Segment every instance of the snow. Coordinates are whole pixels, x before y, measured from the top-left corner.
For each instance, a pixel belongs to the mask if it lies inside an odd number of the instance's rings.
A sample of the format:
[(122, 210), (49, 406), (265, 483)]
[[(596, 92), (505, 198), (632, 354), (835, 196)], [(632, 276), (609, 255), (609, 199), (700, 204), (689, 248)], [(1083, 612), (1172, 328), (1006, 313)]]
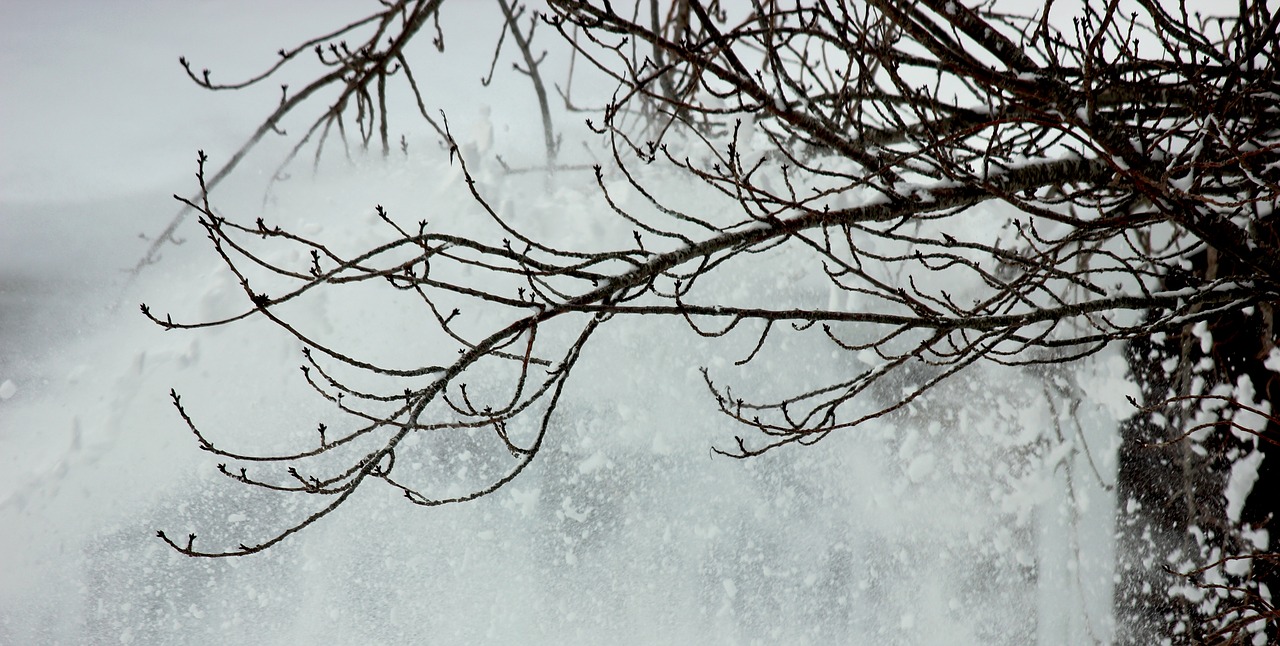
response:
[(1258, 450), (1254, 450), (1244, 457), (1233, 462), (1227, 485), (1224, 493), (1227, 503), (1227, 515), (1230, 520), (1238, 522), (1245, 503), (1258, 478), (1258, 470), (1265, 455)]
[(1209, 354), (1213, 343), (1212, 333), (1208, 329), (1207, 322), (1203, 321), (1198, 321), (1192, 326), (1191, 335), (1199, 340), (1200, 349), (1203, 354)]
[(1269, 370), (1280, 373), (1280, 348), (1273, 347), (1270, 351), (1267, 358), (1264, 361), (1264, 366)]
[[(136, 314), (139, 301), (189, 320), (226, 316), (240, 304), (239, 287), (189, 226), (158, 263), (129, 283), (127, 270), (176, 210), (168, 195), (190, 192), (195, 148), (224, 160), (272, 100), (200, 93), (173, 62), (181, 53), (229, 78), (250, 70), (279, 47), (351, 16), (350, 3), (248, 3), (79, 3), (71, 13), (39, 2), (0, 6), (6, 80), (0, 173), (0, 331), (13, 340), (0, 362), (0, 643), (532, 643), (1078, 643), (1108, 636), (1115, 421), (1131, 412), (1119, 353), (1104, 353), (1077, 374), (1061, 378), (1081, 429), (1056, 438), (1050, 429), (1068, 422), (1067, 406), (1045, 406), (1046, 381), (1023, 371), (978, 367), (901, 415), (807, 448), (780, 451), (746, 462), (708, 457), (710, 446), (728, 446), (738, 429), (716, 414), (695, 367), (730, 376), (742, 351), (702, 340), (679, 321), (634, 321), (602, 331), (571, 381), (555, 435), (531, 470), (498, 495), (461, 506), (422, 510), (378, 488), (363, 491), (338, 513), (263, 555), (217, 562), (181, 558), (153, 538), (156, 530), (233, 543), (310, 509), (305, 502), (249, 493), (218, 475), (169, 404), (167, 391), (175, 387), (200, 423), (222, 441), (262, 451), (289, 447), (333, 415), (298, 379), (299, 345), (259, 322), (196, 333), (163, 332)], [(252, 221), (251, 214), (354, 249), (387, 239), (371, 209), (380, 203), (401, 223), (426, 218), (443, 230), (479, 234), (487, 225), (433, 135), (417, 134), (407, 159), (363, 159), (279, 184), (263, 203), (263, 176), (273, 160), (266, 154), (214, 195), (219, 210)], [(590, 174), (508, 176), (483, 153), (494, 152), (515, 165), (541, 159), (540, 124), (523, 100), (524, 78), (500, 69), (493, 89), (479, 88), (480, 71), (442, 64), (440, 106), (454, 113), (485, 196), (528, 231), (570, 245), (594, 245), (617, 231)], [(419, 316), (367, 294), (332, 294), (301, 303), (294, 312), (314, 333), (345, 339), (375, 358), (447, 356), (441, 340), (421, 337)], [(809, 381), (845, 371), (852, 358), (823, 348), (763, 351), (752, 387)], [(474, 473), (481, 458), (445, 463), (423, 443), (413, 458), (422, 477)], [(779, 274), (770, 281), (788, 298), (831, 299), (812, 276)], [(454, 37), (455, 60), (484, 60), (489, 37)], [(626, 204), (641, 202), (610, 175), (610, 196)], [(649, 180), (680, 193), (680, 179), (655, 168)], [(746, 164), (758, 142), (743, 132), (739, 145)], [(460, 14), (444, 30), (487, 24)], [(868, 350), (856, 358), (873, 367), (882, 361)], [(852, 205), (885, 197), (846, 195)], [(75, 77), (75, 94), (58, 94)]]
[(907, 469), (908, 476), (913, 483), (920, 483), (932, 474), (936, 465), (937, 460), (935, 455), (931, 453), (923, 453), (913, 458)]
[[(1256, 401), (1256, 390), (1248, 374), (1239, 376), (1230, 397), (1236, 406), (1231, 419), (1231, 431), (1234, 436), (1253, 448), (1248, 454), (1233, 461), (1224, 493), (1227, 515), (1230, 520), (1238, 522), (1245, 504), (1259, 477), (1258, 471), (1265, 456), (1258, 448), (1260, 440), (1258, 434), (1265, 430), (1268, 423), (1267, 416), (1271, 413), (1269, 401)], [(1268, 529), (1259, 529), (1252, 532), (1250, 538), (1255, 542), (1267, 543)], [(1242, 561), (1242, 565), (1247, 565), (1248, 561)]]
[(1271, 413), (1270, 402), (1256, 400), (1256, 391), (1251, 379), (1248, 375), (1241, 375), (1236, 382), (1232, 396), (1232, 400), (1238, 405), (1232, 417), (1232, 433), (1239, 439), (1249, 443), (1256, 447), (1259, 441), (1258, 434), (1265, 430), (1268, 423), (1267, 416)]

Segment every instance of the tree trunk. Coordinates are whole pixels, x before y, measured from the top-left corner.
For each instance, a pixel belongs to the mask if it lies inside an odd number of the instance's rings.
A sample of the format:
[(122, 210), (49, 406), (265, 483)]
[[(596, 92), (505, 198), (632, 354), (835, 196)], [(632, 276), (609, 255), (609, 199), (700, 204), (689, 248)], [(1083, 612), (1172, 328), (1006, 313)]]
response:
[[(1115, 598), (1118, 644), (1276, 643), (1275, 617), (1267, 590), (1280, 590), (1280, 569), (1268, 558), (1233, 560), (1192, 578), (1183, 575), (1233, 556), (1268, 551), (1266, 537), (1280, 503), (1280, 433), (1277, 422), (1254, 416), (1251, 425), (1241, 403), (1270, 412), (1280, 400), (1280, 374), (1264, 365), (1276, 346), (1272, 303), (1244, 310), (1213, 315), (1203, 327), (1188, 325), (1178, 332), (1132, 342), (1126, 350), (1131, 372), (1141, 389), (1147, 409), (1122, 425), (1117, 492), (1117, 584)], [(1234, 273), (1232, 265), (1211, 249), (1193, 257), (1190, 271), (1164, 279), (1168, 290), (1197, 285)], [(1257, 478), (1241, 509), (1228, 501), (1239, 497), (1255, 463)], [(1247, 624), (1229, 612), (1249, 605), (1265, 617)], [(1231, 420), (1257, 431), (1256, 435), (1226, 423)], [(1177, 396), (1191, 399), (1164, 404)]]

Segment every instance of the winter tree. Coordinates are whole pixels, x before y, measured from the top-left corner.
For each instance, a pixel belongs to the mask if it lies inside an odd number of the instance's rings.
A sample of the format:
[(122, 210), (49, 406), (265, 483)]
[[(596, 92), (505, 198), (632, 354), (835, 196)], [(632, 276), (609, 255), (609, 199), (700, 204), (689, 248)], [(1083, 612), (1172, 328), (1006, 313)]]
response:
[[(629, 232), (606, 242), (538, 238), (503, 205), (491, 203), (475, 166), (483, 152), (457, 138), (446, 115), (432, 113), (404, 47), (419, 36), (446, 47), (436, 0), (397, 0), (367, 18), (287, 50), (261, 76), (226, 86), (184, 63), (195, 82), (214, 91), (263, 84), (297, 60), (316, 56), (326, 72), (302, 89), (289, 88), (244, 148), (215, 172), (201, 154), (197, 195), (182, 199), (243, 291), (243, 310), (223, 319), (194, 321), (144, 305), (143, 314), (167, 329), (196, 329), (264, 318), (305, 345), (303, 377), (338, 415), (291, 451), (259, 454), (224, 445), (202, 424), (195, 399), (172, 392), (172, 401), (201, 448), (220, 457), (224, 475), (246, 485), (315, 499), (308, 514), (237, 545), (159, 533), (172, 548), (191, 557), (239, 556), (265, 550), (334, 512), (363, 487), (391, 487), (410, 504), (429, 507), (475, 500), (517, 480), (560, 424), (557, 404), (600, 329), (647, 317), (677, 319), (723, 346), (733, 366), (702, 370), (707, 396), (742, 431), (713, 451), (730, 459), (813, 445), (915, 407), (936, 405), (930, 394), (981, 362), (1014, 366), (1045, 382), (1065, 411), (1077, 397), (1069, 365), (1122, 343), (1142, 392), (1120, 446), (1116, 618), (1122, 643), (1261, 643), (1277, 635), (1271, 593), (1280, 575), (1267, 540), (1276, 507), (1273, 402), (1280, 364), (1273, 318), (1280, 287), (1280, 79), (1276, 79), (1280, 13), (1266, 3), (1241, 3), (1225, 16), (1152, 1), (1047, 3), (1035, 8), (948, 0), (755, 3), (551, 1), (536, 11), (498, 0), (494, 28), (516, 48), (544, 126), (547, 173), (575, 172), (554, 121), (584, 118), (598, 135), (590, 147), (606, 220)], [(432, 227), (431, 215), (378, 212), (386, 243), (352, 253), (318, 235), (219, 212), (214, 188), (259, 141), (326, 96), (279, 171), (303, 156), (394, 152), (387, 96), (409, 93), (490, 221), (491, 237), (462, 237)], [(454, 344), (447, 352), (368, 357), (356, 343), (327, 338), (296, 316), (298, 302), (363, 285)], [(785, 354), (798, 344), (833, 356), (815, 379), (744, 380), (762, 356)], [(422, 477), (401, 466), (422, 444), (429, 437), (434, 450), (479, 453), (483, 463), (463, 479)], [(578, 104), (571, 83), (586, 70), (605, 75), (617, 88), (604, 105)], [(678, 173), (688, 188), (680, 195), (654, 191), (649, 172)], [(751, 286), (779, 276), (810, 282), (781, 296)], [(570, 69), (549, 69), (539, 51), (555, 45), (571, 53)]]

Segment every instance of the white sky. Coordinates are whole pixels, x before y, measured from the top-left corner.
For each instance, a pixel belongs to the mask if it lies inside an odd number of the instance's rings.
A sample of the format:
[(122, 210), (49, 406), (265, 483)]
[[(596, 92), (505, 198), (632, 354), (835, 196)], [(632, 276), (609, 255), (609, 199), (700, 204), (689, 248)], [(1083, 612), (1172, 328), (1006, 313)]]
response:
[(255, 2), (251, 0), (202, 2), (55, 0), (48, 2), (0, 2), (0, 176), (0, 201), (81, 201), (151, 190), (171, 192), (170, 182), (189, 175), (196, 148), (234, 150), (273, 106), (279, 84), (270, 82), (260, 92), (210, 93), (191, 84), (177, 61), (185, 54), (196, 69), (211, 67), (215, 80), (241, 79), (275, 61), (275, 51), (332, 28), (342, 16), (361, 17), (369, 4), (336, 0)]

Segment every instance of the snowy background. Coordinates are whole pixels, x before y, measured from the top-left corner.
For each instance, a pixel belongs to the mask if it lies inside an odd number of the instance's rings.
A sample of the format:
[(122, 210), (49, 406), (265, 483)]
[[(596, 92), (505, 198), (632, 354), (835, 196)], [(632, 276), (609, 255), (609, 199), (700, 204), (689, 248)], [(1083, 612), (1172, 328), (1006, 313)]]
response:
[[(154, 537), (156, 529), (236, 543), (309, 509), (303, 502), (254, 495), (216, 473), (168, 402), (174, 386), (203, 426), (231, 444), (286, 442), (333, 414), (301, 383), (299, 345), (255, 323), (205, 332), (163, 332), (137, 314), (140, 301), (191, 321), (232, 311), (244, 296), (189, 225), (178, 233), (191, 239), (131, 280), (128, 271), (178, 210), (171, 194), (192, 192), (195, 150), (202, 147), (216, 164), (230, 155), (276, 102), (276, 84), (257, 92), (210, 94), (192, 85), (176, 61), (181, 54), (225, 80), (251, 75), (278, 50), (363, 14), (351, 2), (97, 2), (0, 3), (0, 356), (0, 644), (599, 643), (1027, 644), (1108, 643), (1116, 417), (1126, 411), (1123, 362), (1112, 352), (1078, 368), (1038, 374), (978, 367), (925, 402), (878, 425), (745, 462), (710, 456), (710, 446), (728, 446), (736, 429), (716, 413), (697, 368), (727, 371), (752, 346), (707, 343), (678, 321), (616, 321), (593, 342), (569, 385), (558, 426), (535, 465), (508, 488), (477, 502), (449, 508), (419, 509), (374, 486), (311, 529), (264, 554), (234, 560), (193, 560), (174, 554)], [(418, 67), (434, 109), (444, 109), (468, 150), (485, 196), (542, 239), (584, 243), (613, 223), (590, 173), (506, 175), (493, 154), (518, 167), (538, 163), (543, 151), (532, 91), (504, 57), (492, 87), (481, 86), (499, 19), (488, 3), (460, 2), (445, 13), (446, 54)], [(390, 232), (372, 216), (375, 203), (409, 223), (424, 218), (445, 229), (477, 235), (478, 209), (428, 127), (407, 106), (391, 115), (411, 154), (326, 165), (314, 178), (302, 170), (264, 196), (265, 180), (285, 144), (270, 142), (214, 195), (220, 209), (250, 223), (257, 216), (355, 247), (383, 242)], [(309, 321), (340, 336), (351, 324), (377, 330), (374, 348), (430, 347), (442, 341), (373, 315), (378, 304), (355, 299), (310, 302)], [(797, 339), (765, 356), (744, 387), (812, 378), (810, 357), (831, 353)], [(785, 274), (751, 287), (824, 306), (828, 297), (818, 277)], [(568, 163), (593, 161), (580, 116), (559, 115)], [(678, 193), (687, 180), (655, 170), (645, 180)], [(423, 452), (423, 468), (466, 469)]]

